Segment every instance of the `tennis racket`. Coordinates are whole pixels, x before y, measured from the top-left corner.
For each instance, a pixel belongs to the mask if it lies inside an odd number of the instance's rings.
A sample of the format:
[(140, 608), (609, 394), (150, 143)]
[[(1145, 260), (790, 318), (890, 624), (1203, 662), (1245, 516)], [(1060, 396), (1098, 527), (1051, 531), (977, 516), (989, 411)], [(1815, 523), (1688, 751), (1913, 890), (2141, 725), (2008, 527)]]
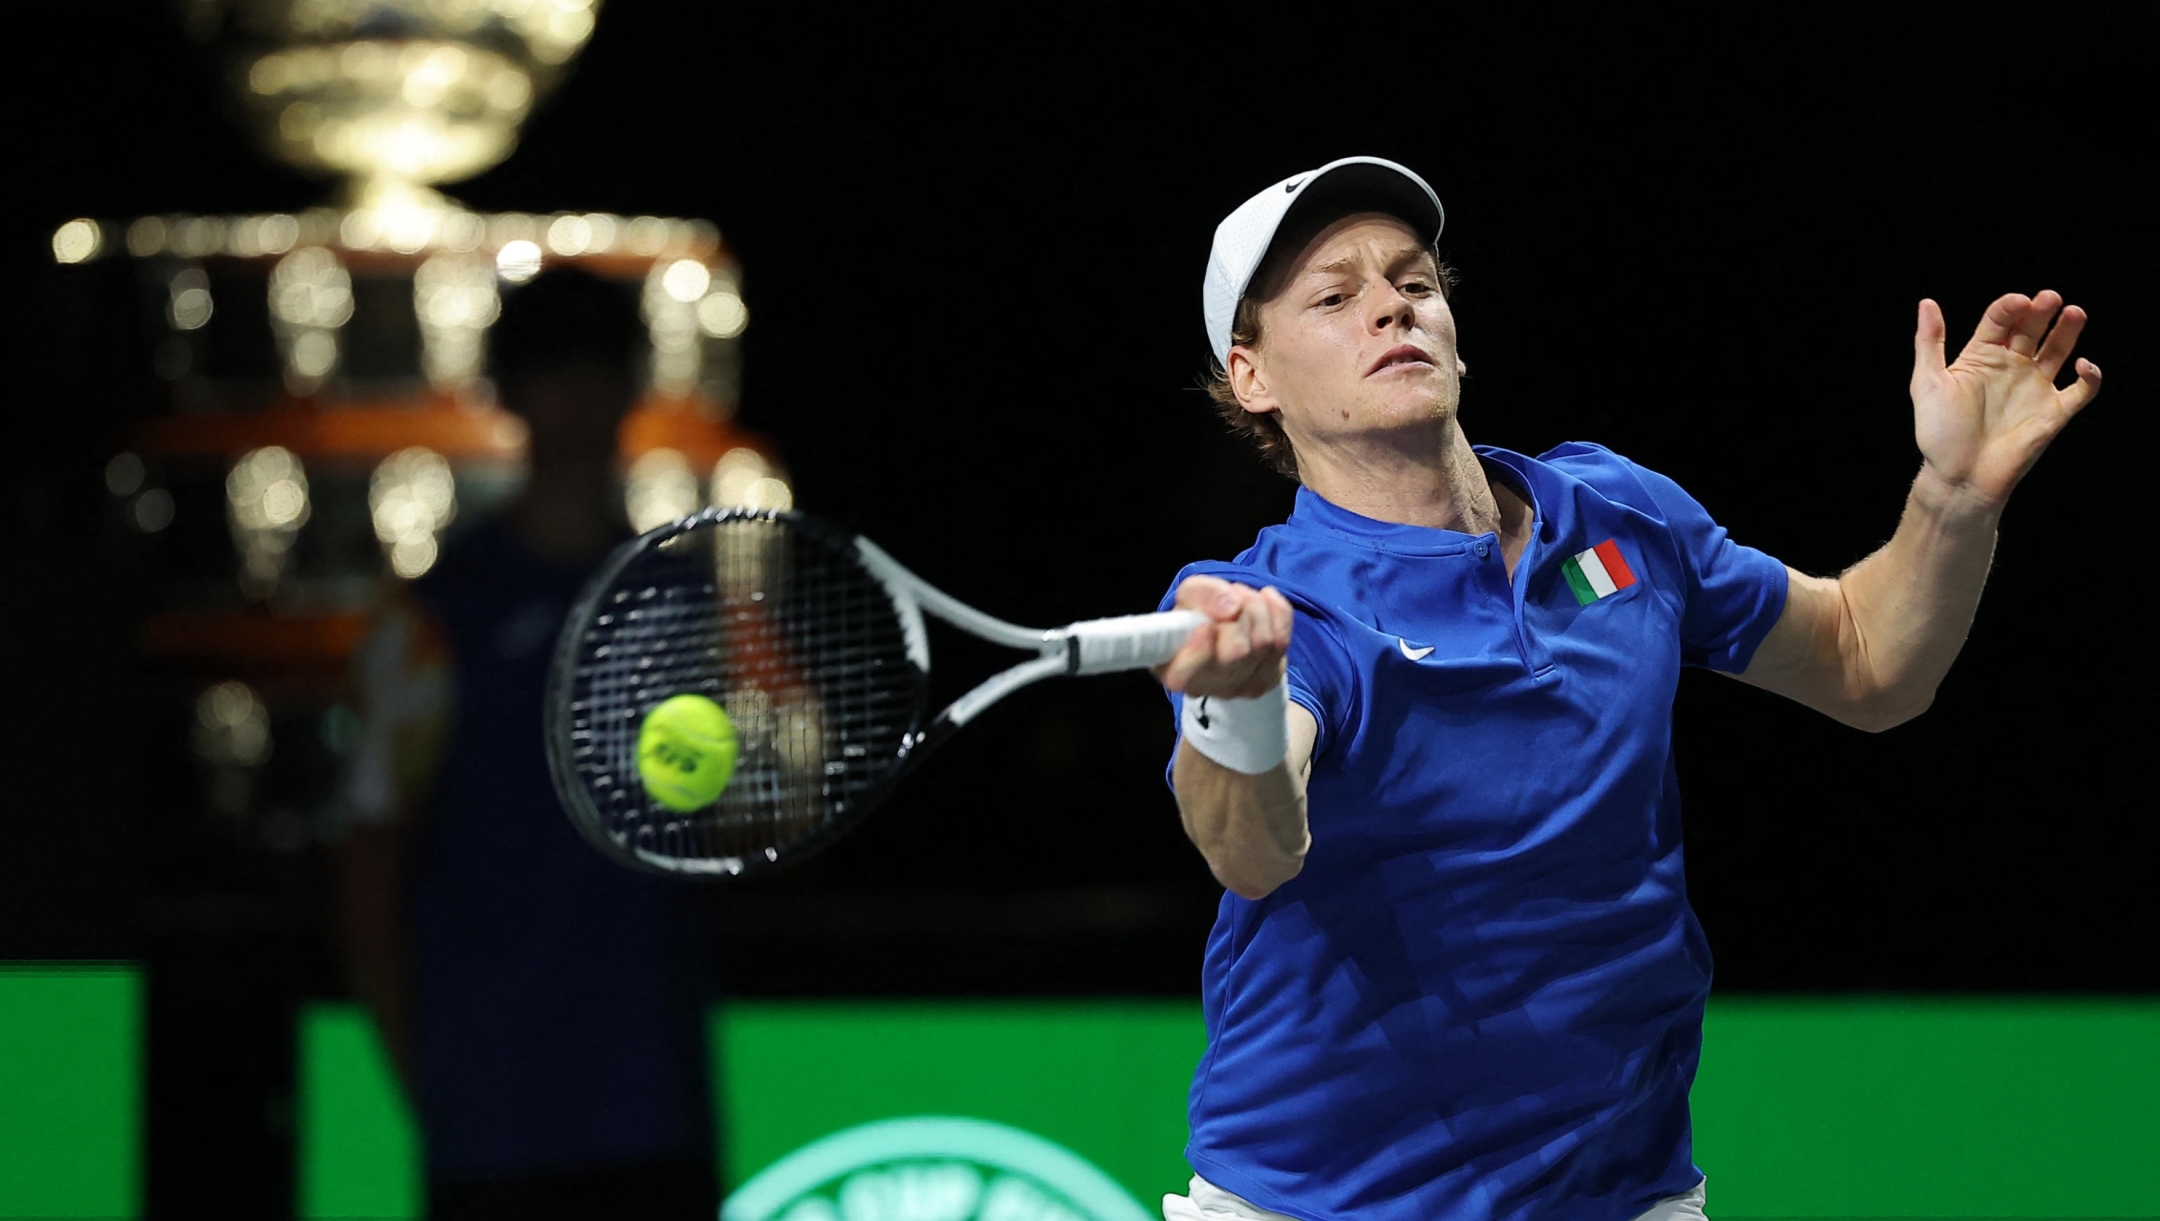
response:
[[(1207, 618), (1195, 611), (1175, 611), (1077, 622), (1051, 629), (1025, 629), (974, 609), (927, 584), (866, 539), (797, 512), (709, 509), (643, 534), (617, 550), (584, 588), (559, 637), (550, 672), (545, 729), (552, 776), (571, 820), (600, 851), (625, 865), (677, 875), (734, 878), (810, 855), (866, 816), (925, 755), (1000, 699), (1043, 678), (1143, 669), (1168, 661)], [(738, 738), (734, 775), (715, 800), (688, 813), (669, 808), (646, 792), (636, 759), (643, 719), (660, 702), (684, 693), (703, 695), (724, 708)], [(1032, 656), (989, 678), (929, 717), (930, 651), (924, 615)]]

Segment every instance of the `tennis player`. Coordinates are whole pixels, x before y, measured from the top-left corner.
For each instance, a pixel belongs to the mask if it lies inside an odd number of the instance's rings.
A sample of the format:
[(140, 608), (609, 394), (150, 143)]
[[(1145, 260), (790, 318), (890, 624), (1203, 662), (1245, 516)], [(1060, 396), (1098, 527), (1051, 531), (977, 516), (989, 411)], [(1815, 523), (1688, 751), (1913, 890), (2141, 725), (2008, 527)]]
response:
[(1467, 441), (1458, 417), (1463, 366), (1436, 244), (1444, 213), (1430, 185), (1402, 165), (1352, 157), (1267, 187), (1218, 226), (1203, 288), (1217, 403), (1299, 487), (1292, 513), (1233, 561), (1189, 565), (1165, 601), (1215, 618), (1160, 672), (1182, 728), (1170, 773), (1186, 831), (1226, 889), (1202, 968), (1208, 1043), (1190, 1094), (1190, 1195), (1165, 1197), (1165, 1218), (1628, 1220), (1703, 1217), (1705, 1174), (1693, 1164), (1688, 1101), (1711, 974), (1707, 944), (1686, 898), (1670, 714), (1681, 666), (1709, 667), (1874, 732), (1924, 711), (1969, 631), (2007, 497), (2056, 434), (2100, 389), (2100, 369), (2080, 358), (2066, 390), (2055, 386), (2086, 318), (2054, 292), (1997, 298), (1954, 363), (1945, 364), (1945, 320), (1933, 300), (1920, 302), (1910, 389), (1922, 462), (1893, 539), (1838, 578), (1810, 577), (1734, 540), (1675, 482), (1601, 446), (1571, 442), (1535, 458)]

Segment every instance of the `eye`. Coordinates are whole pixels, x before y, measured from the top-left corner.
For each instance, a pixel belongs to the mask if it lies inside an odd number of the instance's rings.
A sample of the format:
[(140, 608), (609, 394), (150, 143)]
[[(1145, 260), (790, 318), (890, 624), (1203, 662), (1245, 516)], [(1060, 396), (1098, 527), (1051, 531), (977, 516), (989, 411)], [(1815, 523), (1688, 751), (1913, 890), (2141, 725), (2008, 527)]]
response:
[(1428, 295), (1435, 291), (1434, 286), (1428, 282), (1416, 279), (1411, 279), (1402, 285), (1401, 290), (1405, 295), (1416, 297)]
[(1338, 306), (1346, 300), (1346, 295), (1340, 291), (1328, 293), (1315, 303), (1318, 307), (1331, 308)]

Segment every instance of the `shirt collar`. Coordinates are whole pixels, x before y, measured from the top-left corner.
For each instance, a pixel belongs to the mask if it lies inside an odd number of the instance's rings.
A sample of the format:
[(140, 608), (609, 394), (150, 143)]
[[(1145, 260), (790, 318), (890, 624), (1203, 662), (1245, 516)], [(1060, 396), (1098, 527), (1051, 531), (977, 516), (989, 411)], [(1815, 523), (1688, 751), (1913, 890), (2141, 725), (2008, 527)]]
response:
[[(1491, 539), (1493, 534), (1472, 535), (1453, 530), (1379, 521), (1337, 506), (1301, 484), (1289, 520), (1292, 525), (1314, 528), (1388, 552), (1417, 555), (1447, 555), (1464, 551), (1480, 538)], [(1534, 516), (1542, 522), (1532, 471), (1535, 461), (1522, 455), (1492, 446), (1473, 446), (1473, 451), (1486, 463), (1488, 479), (1497, 473), (1532, 503)]]

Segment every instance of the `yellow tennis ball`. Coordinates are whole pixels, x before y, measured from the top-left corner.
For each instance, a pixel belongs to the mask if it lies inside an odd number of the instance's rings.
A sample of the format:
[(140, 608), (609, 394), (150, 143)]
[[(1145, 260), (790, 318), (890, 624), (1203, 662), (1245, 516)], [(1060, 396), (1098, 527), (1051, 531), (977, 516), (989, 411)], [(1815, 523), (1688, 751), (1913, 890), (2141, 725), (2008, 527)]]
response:
[(677, 812), (691, 812), (712, 803), (727, 786), (738, 758), (739, 744), (731, 719), (717, 702), (699, 694), (679, 694), (664, 701), (647, 714), (641, 725), (637, 750), (637, 768), (647, 792), (662, 805)]

